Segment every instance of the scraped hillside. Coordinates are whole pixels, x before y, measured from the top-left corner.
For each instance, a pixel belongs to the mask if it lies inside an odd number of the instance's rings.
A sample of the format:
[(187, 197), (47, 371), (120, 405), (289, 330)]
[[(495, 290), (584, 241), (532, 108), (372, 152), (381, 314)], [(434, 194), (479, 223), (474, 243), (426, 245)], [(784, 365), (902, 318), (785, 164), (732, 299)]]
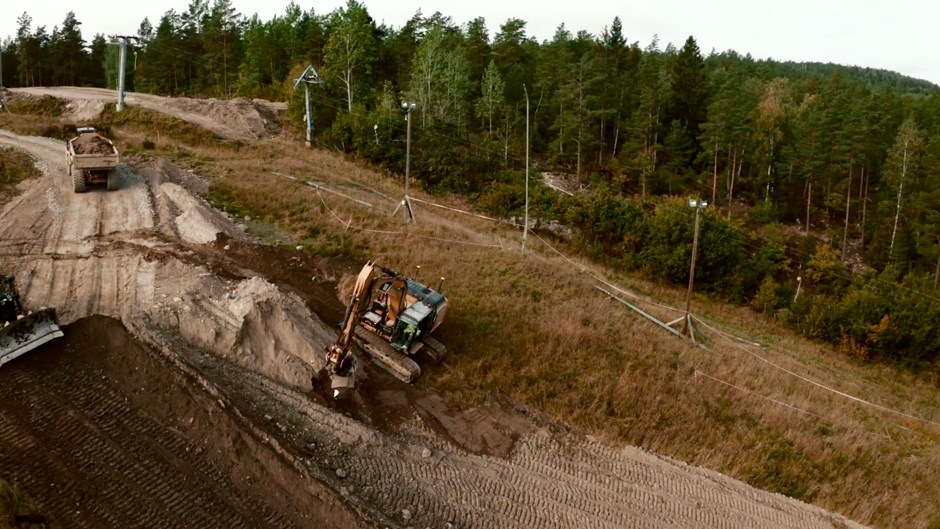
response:
[[(535, 246), (523, 259), (514, 228), (427, 204), (463, 209), (465, 205), (416, 193), (418, 225), (404, 226), (390, 215), (399, 197), (395, 182), (323, 152), (302, 152), (285, 140), (268, 140), (242, 148), (185, 146), (188, 158), (214, 161), (186, 170), (157, 152), (134, 156), (122, 167), (120, 192), (77, 195), (69, 191), (60, 141), (3, 133), (0, 142), (30, 151), (45, 174), (28, 181), (0, 213), (0, 268), (15, 273), (29, 305), (55, 305), (68, 330), (88, 338), (11, 363), (4, 427), (0, 447), (23, 458), (52, 439), (38, 435), (42, 408), (86, 416), (85, 429), (96, 432), (97, 417), (115, 413), (89, 395), (68, 393), (89, 377), (102, 376), (101, 398), (128, 401), (121, 413), (143, 418), (159, 435), (153, 445), (172, 456), (157, 474), (177, 469), (176, 458), (241, 485), (207, 504), (248, 506), (234, 512), (245, 526), (339, 524), (476, 527), (861, 527), (837, 514), (623, 443), (620, 438), (748, 477), (756, 457), (769, 478), (799, 479), (805, 467), (827, 472), (806, 496), (860, 519), (880, 523), (905, 507), (889, 505), (892, 476), (879, 485), (878, 506), (864, 500), (851, 474), (841, 490), (800, 433), (805, 430), (839, 450), (865, 439), (845, 468), (896, 441), (911, 447), (935, 435), (921, 423), (904, 432), (878, 412), (861, 408), (858, 419), (840, 419), (827, 410), (849, 410), (837, 396), (816, 397), (797, 380), (674, 341), (595, 291), (586, 265), (561, 259), (547, 246)], [(309, 384), (322, 367), (322, 349), (336, 337), (333, 325), (343, 312), (334, 287), (344, 275), (356, 272), (363, 252), (401, 269), (421, 264), (427, 273), (444, 275), (454, 307), (441, 331), (454, 354), (442, 366), (429, 366), (419, 387), (404, 386), (370, 366), (356, 399), (335, 405)], [(69, 525), (96, 527), (107, 508), (72, 514), (43, 482), (25, 483), (28, 475), (60, 476), (72, 457), (108, 458), (65, 447), (43, 468), (15, 466), (0, 468)], [(700, 373), (749, 385), (778, 381), (782, 402), (811, 410), (809, 417), (711, 382)], [(807, 367), (800, 358), (774, 358), (792, 369), (817, 377), (836, 378), (828, 358)], [(62, 372), (58, 388), (17, 408), (37, 379)], [(141, 426), (121, 423), (106, 430), (106, 445), (121, 444), (122, 432), (140, 437)], [(140, 151), (144, 133), (129, 127), (115, 136)], [(117, 337), (96, 358), (75, 349), (94, 351), (100, 334)], [(890, 429), (891, 442), (870, 441), (873, 423)], [(322, 516), (300, 499), (312, 492), (329, 510)], [(77, 461), (100, 481), (125, 468), (94, 468)], [(71, 470), (72, 493), (79, 497), (83, 470)], [(239, 468), (246, 452), (261, 460), (255, 468)], [(218, 212), (197, 195), (201, 191), (230, 213)], [(921, 508), (909, 511), (908, 522), (930, 516)], [(256, 238), (258, 234), (291, 243), (271, 246)], [(186, 516), (152, 519), (171, 527)], [(851, 392), (874, 391), (853, 378)], [(929, 484), (906, 500), (930, 497)], [(195, 490), (184, 502), (210, 497)], [(112, 513), (119, 526), (137, 523)], [(937, 456), (924, 446), (921, 463)], [(892, 459), (900, 477), (908, 464)], [(331, 256), (341, 250), (356, 258)]]

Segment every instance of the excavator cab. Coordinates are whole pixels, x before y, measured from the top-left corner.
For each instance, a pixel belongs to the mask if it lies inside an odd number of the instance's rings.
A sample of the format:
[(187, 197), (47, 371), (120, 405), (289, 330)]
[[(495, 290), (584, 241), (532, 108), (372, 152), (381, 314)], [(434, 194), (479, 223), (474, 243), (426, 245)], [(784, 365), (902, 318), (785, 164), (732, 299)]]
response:
[(407, 312), (400, 317), (392, 336), (391, 344), (394, 349), (405, 354), (409, 353), (417, 333), (417, 323), (410, 318)]

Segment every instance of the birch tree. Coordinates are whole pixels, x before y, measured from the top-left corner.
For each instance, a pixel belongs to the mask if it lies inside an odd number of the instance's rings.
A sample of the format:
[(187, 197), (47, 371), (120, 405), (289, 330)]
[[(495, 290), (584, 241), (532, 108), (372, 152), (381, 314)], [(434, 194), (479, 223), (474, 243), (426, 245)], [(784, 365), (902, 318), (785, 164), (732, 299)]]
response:
[(906, 182), (919, 170), (919, 163), (924, 147), (924, 142), (921, 134), (913, 118), (908, 118), (901, 125), (892, 148), (889, 152), (886, 164), (885, 179), (895, 192), (895, 212), (891, 237), (889, 247), (889, 260), (895, 256), (895, 244), (905, 202), (904, 190)]
[(375, 43), (373, 34), (374, 24), (364, 5), (354, 0), (348, 0), (346, 7), (333, 12), (329, 22), (330, 32), (324, 51), (325, 73), (339, 82), (345, 94), (347, 110), (351, 112), (360, 88), (369, 78), (372, 66), (375, 61)]
[(481, 84), (481, 90), (482, 94), (476, 105), (476, 109), (477, 117), (487, 120), (488, 126), (488, 132), (492, 135), (493, 129), (493, 121), (494, 115), (504, 106), (505, 102), (504, 90), (505, 86), (498, 69), (494, 60), (492, 59), (484, 72)]

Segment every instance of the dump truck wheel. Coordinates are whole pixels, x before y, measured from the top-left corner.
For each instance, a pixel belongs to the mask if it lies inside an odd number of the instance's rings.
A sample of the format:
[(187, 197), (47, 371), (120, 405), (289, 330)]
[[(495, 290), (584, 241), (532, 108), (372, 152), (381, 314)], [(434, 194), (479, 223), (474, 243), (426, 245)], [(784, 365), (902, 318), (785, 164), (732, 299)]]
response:
[(86, 191), (86, 185), (85, 181), (84, 170), (77, 169), (73, 171), (73, 185), (75, 193), (82, 193)]
[(116, 170), (112, 170), (108, 171), (107, 184), (107, 191), (113, 191), (119, 189), (119, 178)]

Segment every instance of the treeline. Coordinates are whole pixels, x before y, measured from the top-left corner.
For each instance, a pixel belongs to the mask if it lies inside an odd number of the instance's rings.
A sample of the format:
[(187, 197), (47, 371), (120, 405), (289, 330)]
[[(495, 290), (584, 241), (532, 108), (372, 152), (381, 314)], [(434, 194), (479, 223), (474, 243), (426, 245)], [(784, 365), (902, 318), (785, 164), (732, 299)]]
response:
[[(616, 266), (641, 270), (681, 285), (686, 279), (693, 211), (676, 196), (707, 199), (699, 274), (704, 289), (773, 313), (806, 333), (837, 343), (856, 356), (924, 365), (938, 361), (940, 342), (937, 281), (940, 274), (940, 88), (930, 83), (879, 70), (815, 63), (796, 64), (752, 59), (731, 51), (703, 55), (692, 36), (680, 46), (629, 42), (619, 17), (597, 34), (569, 32), (562, 23), (550, 40), (538, 42), (526, 34), (526, 21), (509, 18), (492, 37), (482, 17), (459, 25), (440, 12), (427, 17), (419, 12), (400, 28), (376, 24), (365, 5), (354, 0), (330, 13), (320, 14), (289, 4), (284, 14), (268, 20), (240, 15), (228, 0), (192, 0), (186, 12), (167, 11), (156, 23), (141, 21), (134, 59), (128, 61), (128, 78), (132, 89), (170, 95), (265, 97), (290, 101), (291, 123), (303, 129), (303, 91), (294, 82), (308, 65), (315, 67), (324, 84), (312, 86), (315, 142), (361, 156), (398, 173), (404, 172), (405, 101), (414, 103), (411, 171), (428, 189), (463, 193), (497, 214), (518, 216), (522, 210), (528, 112), (534, 216), (569, 224), (581, 249)], [(116, 53), (100, 34), (85, 46), (72, 12), (60, 28), (31, 30), (28, 14), (20, 17), (18, 35), (3, 44), (3, 82), (10, 87), (40, 84), (114, 84)], [(543, 170), (566, 174), (579, 192), (568, 198), (536, 185)]]

